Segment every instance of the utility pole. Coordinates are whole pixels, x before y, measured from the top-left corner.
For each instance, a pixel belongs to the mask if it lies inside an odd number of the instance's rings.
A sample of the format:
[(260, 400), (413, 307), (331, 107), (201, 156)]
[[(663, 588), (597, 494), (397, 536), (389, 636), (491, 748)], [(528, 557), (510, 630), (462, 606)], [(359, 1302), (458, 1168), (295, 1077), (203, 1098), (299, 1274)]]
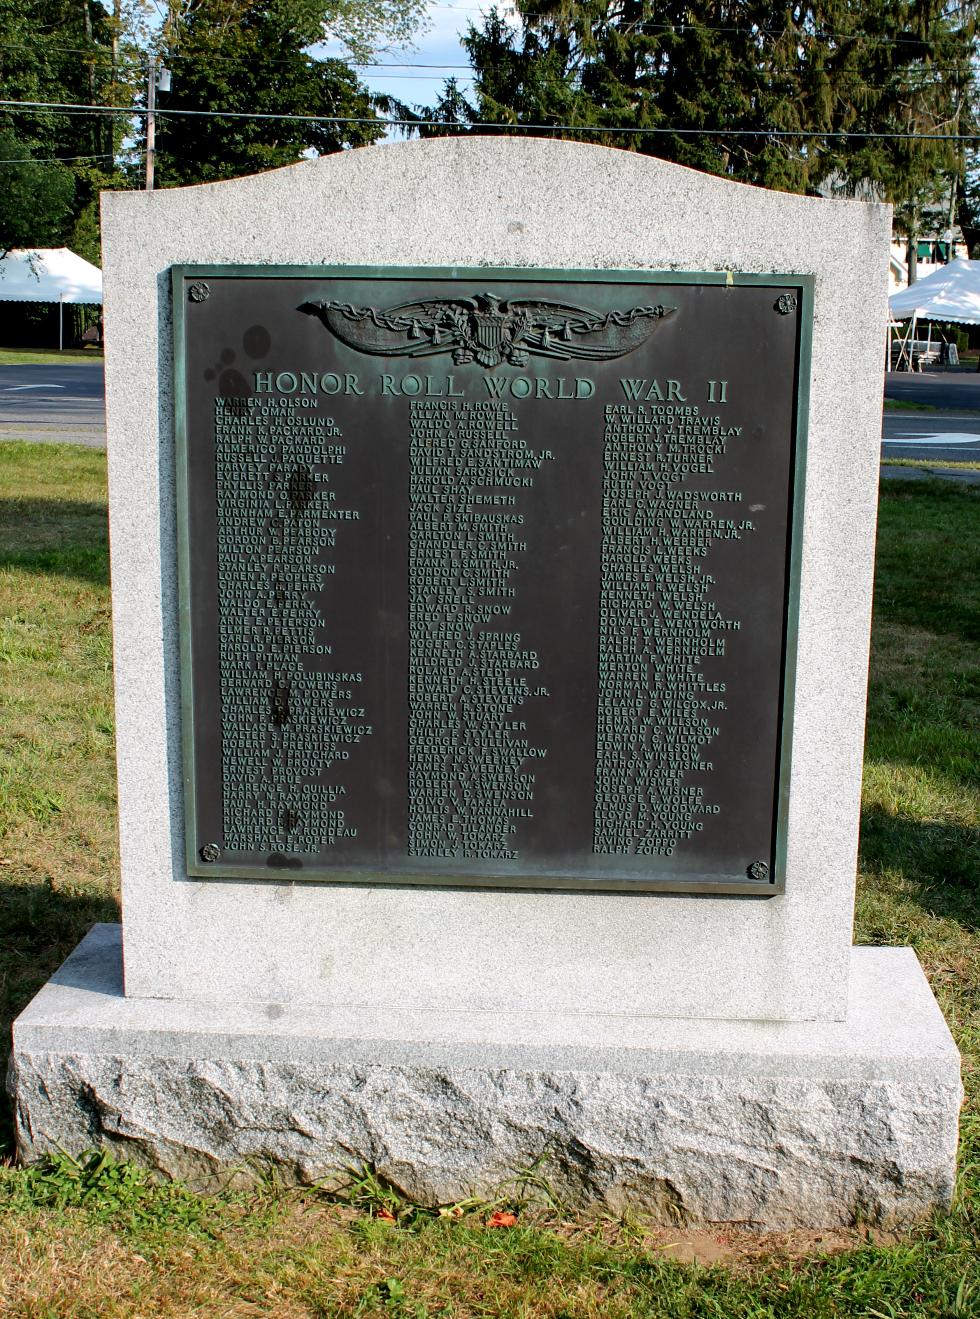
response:
[(152, 191), (154, 186), (155, 126), (156, 84), (156, 57), (151, 54), (148, 58), (147, 115), (146, 134), (145, 187), (146, 191)]
[(162, 66), (158, 70), (156, 56), (150, 54), (148, 59), (147, 112), (146, 137), (145, 191), (152, 191), (154, 187), (155, 149), (155, 127), (156, 93), (158, 86), (161, 91), (169, 91), (171, 86), (171, 75), (169, 70)]

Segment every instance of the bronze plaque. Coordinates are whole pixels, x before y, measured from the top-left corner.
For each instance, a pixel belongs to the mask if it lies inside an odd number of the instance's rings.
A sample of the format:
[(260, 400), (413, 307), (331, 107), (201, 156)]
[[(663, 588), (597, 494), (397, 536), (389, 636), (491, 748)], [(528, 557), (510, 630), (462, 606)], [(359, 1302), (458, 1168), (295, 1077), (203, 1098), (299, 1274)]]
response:
[(800, 522), (811, 289), (806, 277), (632, 272), (188, 267), (174, 269), (184, 762), (188, 874), (212, 878), (773, 894), (781, 889), (797, 568), (794, 529)]

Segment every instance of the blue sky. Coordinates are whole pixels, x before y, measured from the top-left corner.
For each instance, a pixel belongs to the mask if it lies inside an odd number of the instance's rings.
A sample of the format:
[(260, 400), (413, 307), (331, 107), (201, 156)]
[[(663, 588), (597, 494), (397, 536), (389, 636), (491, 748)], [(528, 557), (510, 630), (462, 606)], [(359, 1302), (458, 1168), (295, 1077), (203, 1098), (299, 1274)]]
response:
[[(441, 0), (428, 4), (429, 27), (416, 38), (415, 48), (385, 51), (376, 55), (376, 62), (390, 67), (359, 68), (358, 72), (365, 84), (373, 91), (393, 95), (409, 105), (432, 105), (447, 77), (456, 76), (463, 91), (469, 90), (472, 81), (466, 54), (459, 41), (460, 34), (465, 32), (469, 23), (479, 26), (485, 13), (495, 8), (505, 14), (510, 5), (487, 0), (482, 5), (476, 0)], [(339, 43), (329, 42), (324, 49), (331, 54), (340, 52)], [(453, 66), (440, 68), (392, 67), (396, 65), (430, 65)]]

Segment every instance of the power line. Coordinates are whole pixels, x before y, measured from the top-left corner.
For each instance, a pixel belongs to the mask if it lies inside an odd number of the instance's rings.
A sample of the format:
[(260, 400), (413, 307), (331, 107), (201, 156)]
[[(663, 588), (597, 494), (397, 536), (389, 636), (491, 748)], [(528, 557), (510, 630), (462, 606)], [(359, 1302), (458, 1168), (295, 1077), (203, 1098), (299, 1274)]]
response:
[[(0, 159), (0, 165), (64, 163), (83, 160), (108, 159), (117, 159), (117, 153), (97, 153), (64, 157), (33, 157)], [(140, 149), (134, 149), (133, 154), (146, 154)]]
[[(411, 74), (374, 73), (369, 76), (374, 80), (417, 81), (436, 81), (442, 79), (445, 75), (440, 73), (422, 74), (421, 75)], [(471, 76), (476, 76), (474, 75), (471, 70)]]
[(351, 67), (360, 68), (370, 68), (425, 69), (448, 70), (456, 69), (468, 70), (472, 69), (472, 65), (468, 63), (449, 63), (441, 64), (420, 62), (416, 63), (408, 62), (366, 62), (360, 63), (354, 62)]
[[(113, 58), (111, 50), (96, 44), (83, 47), (55, 44), (42, 40), (32, 42), (4, 42), (4, 49), (36, 50), (48, 52), (79, 54), (111, 62)], [(375, 61), (347, 61), (340, 56), (324, 55), (323, 59), (343, 63), (353, 68), (466, 69), (471, 66), (466, 63), (442, 63)], [(208, 61), (240, 63), (242, 57), (208, 53)], [(196, 56), (173, 51), (166, 55), (167, 62), (194, 59)], [(289, 60), (266, 59), (262, 63), (274, 65), (293, 63)], [(143, 51), (137, 51), (135, 59), (145, 65), (147, 57)], [(126, 64), (127, 56), (117, 56), (115, 62), (119, 65)]]
[[(659, 24), (642, 20), (631, 28), (632, 32), (666, 35), (681, 35), (703, 33), (779, 38), (787, 37), (799, 43), (808, 41), (861, 42), (864, 49), (896, 45), (910, 45), (920, 48), (931, 44), (939, 38), (959, 38), (973, 40), (963, 29), (948, 29), (929, 37), (857, 33), (842, 33), (824, 30), (816, 31), (786, 27), (780, 29), (755, 26), (692, 24)], [(6, 43), (5, 49), (38, 49), (113, 59), (112, 51), (93, 43), (85, 47), (69, 46), (51, 43), (42, 38), (35, 42)], [(470, 64), (450, 63), (343, 61), (341, 56), (328, 56), (324, 58), (340, 60), (355, 68), (470, 68)], [(240, 57), (209, 54), (209, 61), (239, 62)], [(175, 51), (166, 57), (170, 60), (193, 58)], [(269, 64), (285, 63), (289, 61), (265, 60)], [(145, 54), (140, 50), (138, 58), (145, 61)], [(968, 63), (970, 56), (965, 55), (960, 58)], [(467, 12), (484, 12), (474, 8)], [(447, 6), (433, 6), (437, 8), (451, 8)]]
[[(457, 123), (421, 118), (373, 118), (344, 116), (168, 108), (163, 110), (156, 108), (156, 116), (265, 120), (413, 128), (428, 127), (441, 128), (449, 132), (453, 129), (488, 129), (496, 131), (562, 132), (604, 134), (782, 138), (799, 139), (844, 139), (894, 141), (906, 140), (921, 141), (980, 142), (980, 134), (857, 131), (853, 130), (811, 130), (716, 128), (690, 128), (670, 126), (628, 126), (476, 121)], [(122, 114), (132, 117), (147, 117), (147, 109), (46, 102), (0, 100), (0, 108), (52, 109), (71, 114)]]
[[(947, 73), (959, 74), (966, 76), (972, 73), (972, 65), (964, 63), (959, 65), (926, 65), (913, 70), (906, 66), (901, 69), (896, 69), (885, 82), (870, 82), (848, 69), (826, 70), (841, 79), (847, 79), (852, 83), (857, 80), (864, 87), (872, 89), (882, 89), (900, 80), (906, 81), (912, 86), (910, 74), (923, 75), (935, 75)], [(424, 81), (437, 80), (445, 76), (440, 73), (418, 75), (402, 73), (373, 73), (369, 75), (373, 80)], [(477, 78), (482, 76), (482, 72), (466, 66), (463, 76)], [(657, 70), (640, 70), (640, 76), (656, 79), (661, 76)], [(774, 71), (771, 76), (776, 78), (785, 76), (784, 70)], [(464, 66), (450, 66), (462, 70)]]

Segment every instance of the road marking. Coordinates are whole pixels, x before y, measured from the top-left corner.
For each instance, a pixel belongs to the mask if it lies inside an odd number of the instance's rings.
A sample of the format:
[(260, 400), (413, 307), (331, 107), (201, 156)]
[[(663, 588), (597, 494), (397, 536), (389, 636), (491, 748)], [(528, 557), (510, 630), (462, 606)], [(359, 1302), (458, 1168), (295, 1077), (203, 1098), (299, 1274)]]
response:
[(932, 445), (940, 447), (945, 447), (961, 444), (980, 444), (980, 434), (957, 432), (947, 433), (925, 433), (912, 437), (883, 437), (883, 443), (898, 445)]
[(55, 384), (28, 384), (30, 385), (12, 386), (3, 386), (0, 392), (12, 392), (43, 389), (63, 389), (67, 386)]

